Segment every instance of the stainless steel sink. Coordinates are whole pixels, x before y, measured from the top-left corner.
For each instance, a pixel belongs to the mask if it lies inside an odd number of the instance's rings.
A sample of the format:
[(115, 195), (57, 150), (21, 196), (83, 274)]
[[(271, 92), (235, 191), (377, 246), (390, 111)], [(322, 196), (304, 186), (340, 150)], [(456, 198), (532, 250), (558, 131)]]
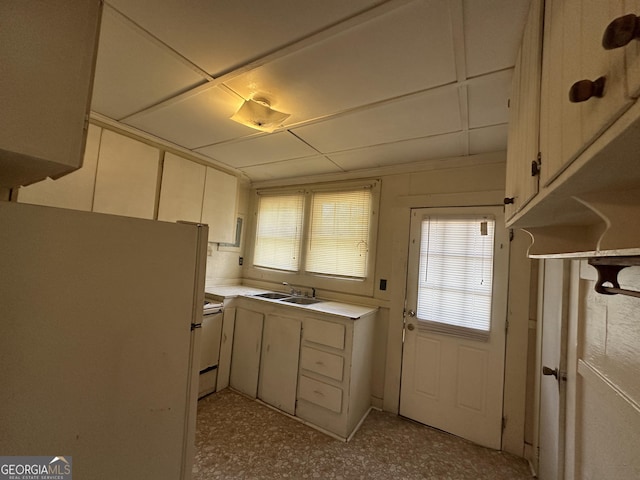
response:
[(265, 292), (267, 293), (256, 294), (252, 296), (263, 298), (272, 299), (285, 299), (290, 296), (289, 294), (285, 294), (276, 292)]
[(321, 302), (322, 301), (317, 299), (306, 297), (288, 297), (290, 298), (285, 298), (280, 301), (284, 302), (301, 305), (309, 305)]

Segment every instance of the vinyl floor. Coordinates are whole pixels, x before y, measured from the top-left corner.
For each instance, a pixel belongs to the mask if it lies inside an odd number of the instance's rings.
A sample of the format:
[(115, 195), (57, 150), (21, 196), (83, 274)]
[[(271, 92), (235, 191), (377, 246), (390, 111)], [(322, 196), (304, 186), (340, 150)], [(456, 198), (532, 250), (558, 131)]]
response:
[(193, 472), (193, 480), (224, 479), (332, 479), (338, 480), (367, 479), (500, 480), (523, 480), (532, 478), (526, 460), (512, 455), (484, 448), (452, 435), (407, 420), (386, 412), (372, 411), (351, 441), (347, 443), (337, 440), (237, 393), (227, 389), (201, 399), (198, 404), (196, 443), (196, 457)]

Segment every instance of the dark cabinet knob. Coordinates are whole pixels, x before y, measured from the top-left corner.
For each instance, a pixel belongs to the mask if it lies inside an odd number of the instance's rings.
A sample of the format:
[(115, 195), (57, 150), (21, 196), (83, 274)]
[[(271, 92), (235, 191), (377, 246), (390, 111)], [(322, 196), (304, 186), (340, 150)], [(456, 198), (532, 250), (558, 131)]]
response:
[(629, 14), (621, 17), (617, 18), (610, 23), (605, 30), (602, 40), (603, 49), (610, 50), (623, 47), (630, 43), (634, 39), (640, 39), (640, 17), (633, 14)]
[(569, 98), (572, 103), (577, 103), (586, 101), (593, 97), (601, 98), (604, 94), (605, 82), (605, 77), (603, 76), (593, 81), (589, 80), (581, 80), (573, 84), (569, 93)]
[(505, 197), (504, 200), (504, 204), (506, 205), (515, 203), (514, 202), (514, 197)]

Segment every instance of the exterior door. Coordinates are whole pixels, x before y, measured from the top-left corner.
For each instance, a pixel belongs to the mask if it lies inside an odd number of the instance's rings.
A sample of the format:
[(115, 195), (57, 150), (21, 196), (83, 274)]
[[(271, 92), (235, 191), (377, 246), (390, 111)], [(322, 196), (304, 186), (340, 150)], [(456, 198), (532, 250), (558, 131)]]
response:
[(432, 208), (412, 210), (401, 387), (400, 414), (404, 416), (494, 449), (500, 449), (502, 432), (502, 409), (509, 240), (502, 207), (468, 207), (464, 208)]
[(563, 479), (564, 451), (564, 407), (566, 387), (566, 350), (565, 352), (569, 293), (569, 264), (567, 260), (544, 260), (543, 269), (543, 293), (540, 380), (539, 447), (538, 478), (545, 480)]

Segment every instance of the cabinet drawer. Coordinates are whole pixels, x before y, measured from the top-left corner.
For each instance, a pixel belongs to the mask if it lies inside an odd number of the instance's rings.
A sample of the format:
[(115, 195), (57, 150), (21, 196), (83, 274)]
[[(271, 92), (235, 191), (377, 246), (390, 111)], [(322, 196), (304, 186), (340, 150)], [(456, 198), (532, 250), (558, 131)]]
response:
[(343, 381), (343, 368), (344, 360), (341, 356), (307, 347), (303, 347), (301, 351), (301, 368), (329, 377), (338, 381)]
[(339, 349), (344, 349), (345, 328), (344, 325), (308, 318), (304, 319), (304, 340)]
[(299, 385), (299, 398), (320, 406), (337, 413), (341, 413), (342, 407), (342, 389), (315, 380), (305, 376), (301, 375)]

